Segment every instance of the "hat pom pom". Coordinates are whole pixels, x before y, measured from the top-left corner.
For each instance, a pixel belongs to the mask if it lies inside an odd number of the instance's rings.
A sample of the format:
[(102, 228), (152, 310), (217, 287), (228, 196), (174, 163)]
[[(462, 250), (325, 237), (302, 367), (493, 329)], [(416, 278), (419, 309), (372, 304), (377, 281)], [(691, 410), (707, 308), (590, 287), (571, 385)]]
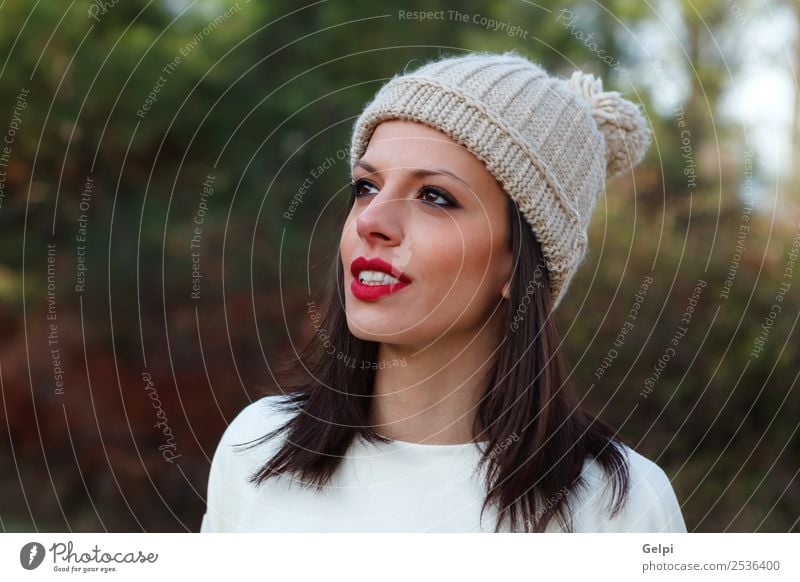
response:
[(619, 92), (614, 91), (604, 92), (601, 79), (576, 70), (566, 83), (570, 89), (587, 100), (598, 128), (605, 138), (606, 150), (606, 174), (608, 178), (628, 172), (642, 160), (651, 142), (652, 134), (638, 105), (623, 98)]

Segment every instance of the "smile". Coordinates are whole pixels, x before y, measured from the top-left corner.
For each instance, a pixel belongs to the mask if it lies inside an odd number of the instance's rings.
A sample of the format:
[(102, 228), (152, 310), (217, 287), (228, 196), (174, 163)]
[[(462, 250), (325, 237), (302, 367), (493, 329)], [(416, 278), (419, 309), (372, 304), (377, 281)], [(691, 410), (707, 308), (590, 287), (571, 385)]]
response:
[(411, 284), (411, 279), (401, 271), (380, 258), (367, 259), (359, 256), (351, 265), (351, 273), (354, 278), (351, 284), (351, 291), (356, 298), (367, 301), (375, 301), (384, 296), (397, 292)]

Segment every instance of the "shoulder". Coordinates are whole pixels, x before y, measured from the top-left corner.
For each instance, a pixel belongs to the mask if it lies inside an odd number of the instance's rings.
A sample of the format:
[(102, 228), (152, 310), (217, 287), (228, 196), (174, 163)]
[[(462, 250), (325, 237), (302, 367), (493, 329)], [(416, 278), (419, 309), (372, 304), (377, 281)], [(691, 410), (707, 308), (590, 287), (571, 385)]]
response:
[(603, 469), (599, 462), (593, 459), (587, 460), (584, 469), (585, 491), (576, 510), (576, 522), (583, 531), (654, 532), (687, 532), (686, 527), (677, 498), (669, 478), (661, 467), (648, 458), (624, 444), (620, 448), (627, 460), (629, 472), (629, 488), (626, 502), (618, 513), (611, 517), (609, 511), (611, 506), (613, 490), (610, 477)]
[(263, 396), (244, 407), (234, 418), (225, 430), (225, 436), (232, 440), (241, 439), (251, 439), (263, 435), (267, 431), (273, 430), (286, 421), (292, 416), (290, 396), (283, 394), (269, 396)]
[(261, 397), (244, 407), (233, 419), (223, 433), (220, 442), (229, 445), (243, 444), (260, 438), (275, 430), (287, 422), (295, 413), (290, 396), (281, 394)]
[(207, 508), (201, 523), (201, 532), (221, 532), (234, 530), (244, 508), (246, 498), (252, 494), (252, 486), (249, 482), (250, 477), (279, 447), (284, 437), (260, 440), (285, 424), (294, 413), (290, 399), (283, 395), (262, 397), (246, 406), (237, 414), (224, 431), (212, 458), (207, 489)]

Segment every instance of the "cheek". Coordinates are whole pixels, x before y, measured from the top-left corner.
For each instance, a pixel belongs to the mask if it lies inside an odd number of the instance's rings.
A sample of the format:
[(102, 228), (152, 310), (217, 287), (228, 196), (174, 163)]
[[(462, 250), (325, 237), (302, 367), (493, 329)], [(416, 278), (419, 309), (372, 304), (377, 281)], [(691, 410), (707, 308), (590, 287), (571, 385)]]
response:
[(441, 243), (431, 246), (427, 252), (425, 271), (431, 279), (437, 281), (435, 286), (437, 296), (447, 295), (459, 298), (459, 303), (463, 303), (473, 296), (479, 300), (493, 289), (496, 285), (502, 259), (498, 254), (502, 250), (500, 246), (493, 250), (491, 241), (485, 236), (473, 236), (465, 234), (466, 240), (462, 240), (462, 235), (456, 233), (446, 244)]
[(472, 290), (489, 288), (494, 286), (497, 268), (497, 262), (499, 258), (496, 254), (496, 250), (493, 252), (490, 241), (484, 241), (480, 244), (473, 244), (465, 249), (465, 253), (463, 275), (464, 280), (469, 279), (468, 283)]
[(339, 249), (342, 259), (346, 261), (348, 257), (352, 260), (355, 257), (349, 257), (349, 253), (349, 252), (353, 247), (357, 237), (354, 229), (355, 225), (352, 213), (347, 219), (340, 234), (339, 245)]
[(499, 270), (495, 262), (497, 258), (492, 254), (490, 241), (473, 239), (455, 244), (440, 245), (427, 254), (431, 257), (425, 268), (425, 274), (436, 283), (426, 286), (416, 305), (425, 315), (429, 325), (439, 326), (444, 324), (448, 326), (454, 325), (456, 329), (473, 326), (477, 322), (483, 321), (500, 295), (502, 284), (499, 280)]
[(475, 245), (469, 238), (468, 229), (452, 224), (424, 228), (420, 228), (414, 237), (418, 242), (412, 246), (413, 252), (413, 262), (424, 265), (425, 275), (431, 280), (437, 281), (437, 287), (443, 287), (445, 291), (455, 282), (467, 277), (472, 270), (471, 261), (471, 247)]
[(485, 287), (493, 284), (502, 263), (504, 247), (499, 240), (492, 240), (501, 238), (499, 232), (493, 232), (484, 220), (474, 224), (466, 225), (462, 228), (464, 240), (460, 240), (451, 253), (452, 271), (457, 280), (462, 281), (469, 286), (472, 291), (479, 287)]

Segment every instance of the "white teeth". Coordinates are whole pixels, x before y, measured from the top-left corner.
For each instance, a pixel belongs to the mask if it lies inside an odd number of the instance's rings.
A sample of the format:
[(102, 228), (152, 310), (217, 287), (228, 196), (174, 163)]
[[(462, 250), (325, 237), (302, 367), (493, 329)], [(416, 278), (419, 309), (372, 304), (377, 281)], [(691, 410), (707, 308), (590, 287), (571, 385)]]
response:
[(400, 281), (388, 274), (378, 271), (369, 271), (365, 270), (360, 272), (359, 279), (362, 284), (373, 285), (382, 285), (395, 284)]

